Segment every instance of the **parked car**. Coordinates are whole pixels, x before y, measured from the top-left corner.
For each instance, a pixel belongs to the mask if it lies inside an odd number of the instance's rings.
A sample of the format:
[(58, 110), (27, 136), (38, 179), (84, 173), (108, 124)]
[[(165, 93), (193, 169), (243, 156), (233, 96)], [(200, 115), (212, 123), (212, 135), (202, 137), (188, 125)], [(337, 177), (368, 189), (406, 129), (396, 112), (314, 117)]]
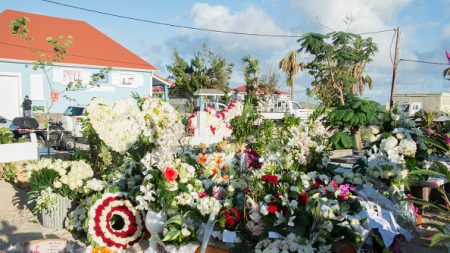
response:
[(81, 138), (83, 137), (81, 132), (82, 128), (81, 123), (81, 119), (82, 119), (86, 109), (86, 106), (69, 106), (65, 111), (62, 117), (61, 118), (62, 127), (66, 130), (72, 133), (73, 138)]
[(308, 109), (302, 109), (300, 105), (297, 102), (293, 101), (280, 100), (276, 100), (271, 103), (268, 107), (264, 108), (257, 108), (260, 113), (264, 119), (280, 120), (287, 114), (295, 117), (300, 118), (305, 121), (309, 119), (314, 110)]
[(14, 125), (12, 120), (9, 120), (2, 116), (0, 116), (0, 128), (8, 128), (12, 130), (16, 128), (17, 126)]

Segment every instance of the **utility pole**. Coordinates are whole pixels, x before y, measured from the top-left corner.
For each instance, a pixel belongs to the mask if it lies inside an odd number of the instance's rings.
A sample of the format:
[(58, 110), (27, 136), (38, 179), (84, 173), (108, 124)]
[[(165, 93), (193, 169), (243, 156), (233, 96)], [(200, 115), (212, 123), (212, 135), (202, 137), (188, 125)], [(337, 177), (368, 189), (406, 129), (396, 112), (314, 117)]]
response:
[(392, 80), (391, 86), (390, 101), (390, 106), (392, 109), (393, 103), (393, 97), (395, 93), (395, 85), (397, 72), (398, 60), (399, 45), (400, 39), (400, 29), (398, 26), (395, 31), (396, 33), (396, 42), (395, 51), (394, 62)]

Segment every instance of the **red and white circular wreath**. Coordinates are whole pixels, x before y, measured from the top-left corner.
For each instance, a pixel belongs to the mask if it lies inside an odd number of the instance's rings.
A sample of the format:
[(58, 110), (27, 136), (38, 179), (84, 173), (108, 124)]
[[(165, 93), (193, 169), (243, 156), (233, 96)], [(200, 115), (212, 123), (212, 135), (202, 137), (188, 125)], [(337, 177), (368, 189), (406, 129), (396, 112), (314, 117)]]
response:
[(128, 201), (123, 193), (105, 193), (102, 198), (96, 201), (89, 211), (89, 216), (90, 218), (88, 228), (89, 229), (88, 234), (92, 236), (92, 240), (100, 246), (115, 249), (122, 249), (124, 250), (128, 247), (139, 241), (142, 236), (143, 228), (142, 216), (140, 212), (135, 209), (129, 200)]

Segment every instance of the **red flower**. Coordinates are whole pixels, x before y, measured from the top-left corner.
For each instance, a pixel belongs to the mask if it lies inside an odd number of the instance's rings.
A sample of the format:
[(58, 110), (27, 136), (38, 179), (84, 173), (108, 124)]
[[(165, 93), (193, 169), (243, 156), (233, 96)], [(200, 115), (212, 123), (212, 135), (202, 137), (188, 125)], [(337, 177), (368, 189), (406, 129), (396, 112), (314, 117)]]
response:
[(238, 220), (234, 217), (229, 216), (229, 217), (226, 218), (225, 221), (226, 226), (230, 227), (234, 226), (237, 221)]
[(204, 198), (204, 197), (208, 196), (208, 194), (204, 192), (199, 192), (198, 195), (200, 198)]
[(320, 186), (324, 186), (324, 182), (319, 179), (318, 180), (316, 177), (315, 182), (313, 185), (314, 189), (315, 187), (316, 189), (322, 187)]
[(334, 189), (334, 190), (338, 189), (338, 185), (336, 181), (334, 180), (332, 180), (330, 184), (331, 184)]
[(306, 205), (309, 201), (309, 198), (307, 193), (306, 192), (302, 192), (299, 196), (299, 201), (302, 205)]
[(268, 212), (273, 214), (278, 211), (278, 207), (277, 206), (275, 203), (269, 203), (268, 208)]
[(266, 183), (274, 184), (274, 185), (278, 183), (278, 176), (274, 175), (264, 175), (263, 177), (262, 175), (262, 180)]
[(164, 174), (164, 178), (165, 177), (167, 181), (172, 182), (177, 178), (178, 174), (176, 170), (170, 167), (169, 167), (165, 170)]

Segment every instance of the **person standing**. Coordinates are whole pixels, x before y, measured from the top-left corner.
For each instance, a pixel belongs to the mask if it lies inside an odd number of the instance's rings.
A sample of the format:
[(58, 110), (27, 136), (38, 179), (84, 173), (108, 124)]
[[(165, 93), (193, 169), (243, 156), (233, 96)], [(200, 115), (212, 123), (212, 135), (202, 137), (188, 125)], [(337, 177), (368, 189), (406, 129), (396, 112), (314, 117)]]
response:
[(28, 95), (26, 95), (24, 100), (22, 104), (23, 109), (23, 113), (24, 117), (31, 117), (32, 103), (32, 101), (30, 100)]

